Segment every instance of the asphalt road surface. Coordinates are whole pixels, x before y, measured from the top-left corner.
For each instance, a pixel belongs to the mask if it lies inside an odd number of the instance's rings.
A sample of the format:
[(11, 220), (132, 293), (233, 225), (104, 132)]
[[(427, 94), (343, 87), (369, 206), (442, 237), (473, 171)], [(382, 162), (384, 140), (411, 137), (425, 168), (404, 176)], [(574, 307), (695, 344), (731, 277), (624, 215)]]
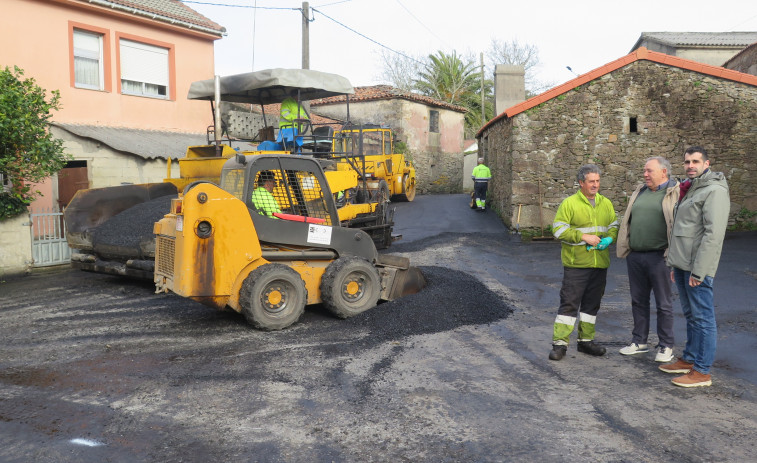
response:
[[(466, 195), (419, 196), (413, 203), (397, 203), (395, 231), (404, 235), (388, 252), (406, 256), (428, 276), (429, 286), (418, 294), (380, 306), (349, 320), (338, 320), (319, 307), (310, 307), (298, 324), (277, 333), (252, 330), (240, 314), (216, 311), (173, 295), (155, 295), (152, 284), (61, 268), (0, 282), (0, 462), (196, 462), (219, 461), (270, 462), (497, 462), (501, 461), (652, 462), (747, 462), (757, 456), (757, 329), (757, 233), (728, 234), (715, 287), (719, 341), (711, 388), (681, 389), (670, 384), (671, 376), (658, 371), (653, 352), (629, 358), (616, 352), (630, 340), (631, 317), (625, 261), (613, 259), (597, 324), (597, 340), (609, 349), (600, 359), (577, 353), (573, 344), (561, 363), (547, 360), (562, 273), (558, 242), (523, 243), (503, 226), (492, 211), (471, 211)], [(684, 322), (676, 302), (676, 354), (686, 340)]]

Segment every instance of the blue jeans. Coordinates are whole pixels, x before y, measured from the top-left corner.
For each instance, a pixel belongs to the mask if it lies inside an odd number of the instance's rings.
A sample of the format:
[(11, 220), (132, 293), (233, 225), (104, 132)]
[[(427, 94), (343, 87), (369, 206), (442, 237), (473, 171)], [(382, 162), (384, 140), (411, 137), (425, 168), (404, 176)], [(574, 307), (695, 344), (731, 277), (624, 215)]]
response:
[(691, 273), (677, 268), (673, 268), (675, 281), (679, 292), (679, 298), (684, 316), (687, 322), (687, 339), (682, 359), (687, 362), (694, 364), (694, 369), (703, 374), (709, 374), (715, 356), (717, 337), (717, 328), (715, 316), (713, 297), (713, 278), (708, 276), (696, 287), (689, 286), (689, 280)]

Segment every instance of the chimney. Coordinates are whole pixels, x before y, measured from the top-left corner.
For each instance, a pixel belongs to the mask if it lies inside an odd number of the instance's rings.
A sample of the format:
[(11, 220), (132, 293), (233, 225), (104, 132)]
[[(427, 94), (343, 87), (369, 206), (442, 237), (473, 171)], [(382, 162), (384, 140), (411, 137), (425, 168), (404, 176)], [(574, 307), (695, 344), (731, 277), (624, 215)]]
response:
[(495, 70), (495, 116), (500, 114), (510, 107), (521, 102), (525, 101), (525, 73), (524, 66), (518, 65), (496, 65)]

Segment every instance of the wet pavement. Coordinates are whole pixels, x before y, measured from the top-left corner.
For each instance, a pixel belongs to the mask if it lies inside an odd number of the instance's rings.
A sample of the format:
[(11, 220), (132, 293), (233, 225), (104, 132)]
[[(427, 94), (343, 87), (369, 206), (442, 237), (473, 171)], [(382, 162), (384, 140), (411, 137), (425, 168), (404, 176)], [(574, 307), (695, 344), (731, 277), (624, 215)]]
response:
[[(750, 461), (757, 451), (757, 363), (749, 355), (757, 343), (755, 316), (757, 305), (757, 233), (729, 234), (714, 289), (719, 325), (719, 343), (711, 388), (681, 389), (670, 384), (671, 376), (657, 371), (653, 353), (631, 358), (616, 353), (630, 338), (631, 319), (625, 261), (612, 259), (605, 299), (597, 321), (598, 341), (608, 346), (608, 354), (598, 359), (577, 353), (572, 345), (561, 363), (547, 360), (562, 271), (557, 242), (523, 243), (503, 226), (492, 211), (481, 213), (469, 209), (466, 195), (417, 196), (415, 203), (396, 203), (396, 231), (404, 236), (387, 252), (407, 256), (426, 273), (430, 284), (423, 292), (392, 303), (385, 303), (357, 317), (340, 321), (318, 306), (309, 308), (299, 323), (284, 331), (270, 333), (253, 330), (239, 314), (219, 312), (172, 295), (154, 295), (152, 284), (60, 268), (3, 281), (0, 290), (0, 462), (153, 462), (258, 461), (263, 462), (346, 461), (550, 461), (609, 462)], [(676, 353), (680, 353), (686, 335), (679, 307), (676, 303)]]

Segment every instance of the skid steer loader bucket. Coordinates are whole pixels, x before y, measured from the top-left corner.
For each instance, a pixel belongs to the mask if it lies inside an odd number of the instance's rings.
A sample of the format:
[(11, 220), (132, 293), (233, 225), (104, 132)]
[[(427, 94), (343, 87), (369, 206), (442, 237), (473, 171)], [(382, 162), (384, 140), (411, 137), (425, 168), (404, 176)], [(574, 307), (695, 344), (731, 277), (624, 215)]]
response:
[(388, 255), (379, 255), (377, 262), (382, 279), (384, 283), (382, 287), (381, 299), (391, 301), (408, 295), (417, 293), (423, 289), (426, 285), (425, 277), (419, 269), (409, 265), (409, 259), (404, 257)]

